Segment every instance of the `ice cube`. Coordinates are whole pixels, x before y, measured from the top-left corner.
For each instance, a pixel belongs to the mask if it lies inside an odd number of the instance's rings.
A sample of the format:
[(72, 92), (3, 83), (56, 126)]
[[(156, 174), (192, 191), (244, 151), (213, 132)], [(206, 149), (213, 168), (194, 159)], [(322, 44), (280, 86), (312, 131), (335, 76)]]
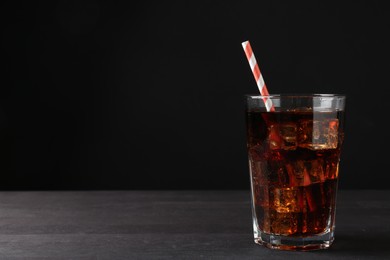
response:
[(269, 206), (269, 186), (267, 185), (257, 185), (253, 184), (254, 194), (255, 203), (256, 205), (261, 207), (268, 208)]
[(299, 198), (300, 194), (298, 187), (292, 187), (290, 188), (274, 188), (270, 194), (272, 198), (271, 199), (273, 203), (273, 206), (278, 213), (283, 213), (300, 212)]
[(336, 179), (338, 176), (339, 159), (339, 155), (337, 154), (336, 153), (334, 157), (327, 158), (325, 161), (324, 168), (324, 173), (327, 179)]
[(325, 119), (321, 120), (300, 120), (298, 124), (297, 138), (299, 147), (306, 148), (313, 150), (328, 149), (333, 149), (337, 148), (338, 142), (338, 119)]
[(276, 150), (271, 152), (270, 152), (268, 156), (269, 156), (267, 163), (269, 175), (268, 176), (269, 184), (274, 186), (275, 187), (290, 187), (288, 173), (286, 169), (286, 161), (281, 152)]
[(328, 123), (329, 128), (328, 133), (328, 144), (333, 148), (337, 148), (338, 144), (338, 131), (339, 123), (338, 119), (330, 119)]
[(300, 186), (307, 186), (312, 184), (321, 182), (325, 181), (326, 174), (324, 168), (324, 163), (323, 159), (319, 158), (314, 160), (299, 160), (292, 162), (287, 163), (285, 167), (287, 171), (289, 179), (289, 183), (291, 187)]
[(252, 177), (253, 185), (256, 187), (260, 185), (268, 185), (269, 180), (268, 179), (268, 170), (266, 166), (266, 162), (264, 161), (250, 161), (250, 172)]
[(306, 168), (308, 173), (309, 173), (310, 179), (311, 184), (316, 183), (324, 182), (325, 180), (325, 176), (323, 167), (324, 163), (323, 164), (323, 159), (319, 158), (320, 159), (313, 160), (306, 162), (305, 163)]
[(280, 124), (275, 124), (270, 126), (269, 129), (269, 144), (271, 149), (274, 150), (278, 149), (287, 150), (295, 150), (297, 146), (297, 128), (296, 124), (292, 123), (284, 123)]
[(311, 160), (281, 161), (273, 160), (269, 162), (270, 169), (268, 178), (273, 185), (280, 188), (289, 187), (308, 186), (312, 184), (317, 183), (324, 182), (326, 178), (328, 173), (331, 174), (333, 173), (332, 163), (329, 167), (328, 172), (326, 172), (324, 161), (321, 157), (317, 159)]
[(305, 186), (310, 185), (310, 177), (305, 166), (305, 165), (304, 161), (300, 160), (293, 162), (288, 162), (290, 163), (286, 164), (286, 168), (288, 173), (290, 186), (294, 187), (297, 186)]
[(293, 213), (279, 213), (271, 210), (269, 215), (270, 219), (270, 224), (272, 234), (289, 235), (296, 233), (298, 229), (298, 218), (297, 214)]

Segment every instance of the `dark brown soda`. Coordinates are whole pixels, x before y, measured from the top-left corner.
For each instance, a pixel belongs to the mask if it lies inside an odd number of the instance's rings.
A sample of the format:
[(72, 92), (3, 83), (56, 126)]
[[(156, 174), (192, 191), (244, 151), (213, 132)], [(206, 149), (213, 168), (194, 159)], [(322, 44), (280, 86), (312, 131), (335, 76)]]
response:
[(247, 111), (247, 128), (248, 150), (250, 166), (254, 214), (260, 231), (271, 234), (294, 236), (313, 236), (327, 231), (334, 225), (335, 205), (338, 177), (338, 170), (340, 150), (343, 139), (343, 111), (324, 111), (318, 112), (307, 109), (303, 111), (267, 112)]

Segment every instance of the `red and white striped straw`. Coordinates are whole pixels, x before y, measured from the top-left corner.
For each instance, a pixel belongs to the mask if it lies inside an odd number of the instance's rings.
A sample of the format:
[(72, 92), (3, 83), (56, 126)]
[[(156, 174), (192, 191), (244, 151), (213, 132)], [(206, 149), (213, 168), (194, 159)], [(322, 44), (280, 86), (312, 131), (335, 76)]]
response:
[(268, 97), (269, 95), (267, 88), (262, 75), (261, 73), (254, 54), (253, 52), (249, 41), (244, 41), (246, 42), (242, 42), (242, 45), (246, 55), (248, 61), (255, 79), (260, 92), (263, 97), (263, 100), (265, 104), (267, 111), (275, 111), (275, 109), (271, 99)]

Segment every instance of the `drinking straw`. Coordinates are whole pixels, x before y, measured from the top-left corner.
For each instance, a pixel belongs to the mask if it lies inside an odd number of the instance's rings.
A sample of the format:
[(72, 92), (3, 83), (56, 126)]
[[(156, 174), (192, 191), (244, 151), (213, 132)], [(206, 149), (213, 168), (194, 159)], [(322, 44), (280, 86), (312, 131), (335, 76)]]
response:
[(268, 112), (273, 111), (275, 111), (275, 109), (271, 99), (268, 97), (269, 95), (267, 88), (257, 62), (249, 41), (244, 41), (246, 42), (242, 42), (242, 45), (248, 61), (255, 79), (263, 100), (265, 104), (265, 106)]

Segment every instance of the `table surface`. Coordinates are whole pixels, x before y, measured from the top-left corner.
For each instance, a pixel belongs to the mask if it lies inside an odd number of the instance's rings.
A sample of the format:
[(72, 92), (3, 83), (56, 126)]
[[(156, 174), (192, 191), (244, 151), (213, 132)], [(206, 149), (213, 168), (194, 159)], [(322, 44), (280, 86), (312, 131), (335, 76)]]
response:
[(250, 197), (249, 191), (87, 191), (39, 192), (0, 192), (0, 259), (264, 259), (306, 259), (390, 259), (390, 191), (339, 191), (336, 221), (337, 225), (335, 242), (330, 249), (310, 252), (293, 252), (273, 250), (254, 244), (251, 222)]

